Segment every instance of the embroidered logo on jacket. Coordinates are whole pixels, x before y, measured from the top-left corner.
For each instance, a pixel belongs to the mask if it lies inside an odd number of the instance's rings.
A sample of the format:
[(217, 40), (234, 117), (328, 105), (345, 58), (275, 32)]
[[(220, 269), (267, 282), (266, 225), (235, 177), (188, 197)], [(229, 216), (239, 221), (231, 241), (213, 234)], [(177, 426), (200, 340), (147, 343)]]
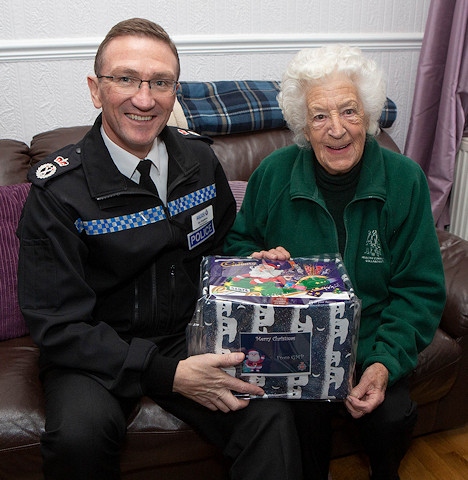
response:
[(362, 259), (367, 263), (383, 263), (384, 261), (383, 254), (379, 237), (377, 230), (369, 230), (367, 236), (364, 253)]

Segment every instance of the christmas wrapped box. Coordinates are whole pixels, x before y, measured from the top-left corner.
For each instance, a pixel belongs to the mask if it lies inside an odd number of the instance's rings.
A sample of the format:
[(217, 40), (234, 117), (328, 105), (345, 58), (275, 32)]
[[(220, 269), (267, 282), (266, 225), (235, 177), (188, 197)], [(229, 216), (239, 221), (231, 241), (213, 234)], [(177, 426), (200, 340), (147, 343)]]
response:
[(264, 389), (266, 398), (341, 400), (350, 392), (354, 370), (360, 314), (360, 300), (356, 297), (340, 256), (311, 258), (295, 258), (287, 261), (213, 256), (204, 258), (201, 267), (201, 295), (191, 323), (187, 327), (188, 354), (244, 352), (246, 356), (242, 364), (232, 369), (229, 373), (248, 382), (258, 384)]

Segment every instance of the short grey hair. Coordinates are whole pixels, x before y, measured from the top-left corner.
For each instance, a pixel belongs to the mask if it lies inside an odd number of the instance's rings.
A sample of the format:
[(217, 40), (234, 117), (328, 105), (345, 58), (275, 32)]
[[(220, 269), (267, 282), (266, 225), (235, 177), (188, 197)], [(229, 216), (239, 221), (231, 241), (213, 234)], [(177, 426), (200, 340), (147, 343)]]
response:
[(113, 26), (99, 46), (95, 57), (94, 66), (94, 70), (96, 75), (102, 74), (102, 67), (105, 49), (113, 39), (125, 36), (129, 36), (144, 37), (162, 41), (167, 44), (173, 53), (177, 61), (177, 78), (179, 78), (180, 72), (180, 62), (178, 52), (176, 46), (166, 31), (158, 24), (143, 18), (131, 18), (120, 22)]
[(359, 48), (341, 44), (336, 44), (314, 49), (303, 49), (292, 59), (283, 75), (278, 101), (284, 117), (289, 127), (294, 134), (294, 142), (301, 147), (311, 148), (304, 134), (307, 123), (307, 110), (306, 95), (311, 87), (323, 84), (330, 75), (337, 72), (346, 74), (355, 84), (368, 121), (367, 133), (374, 136), (379, 130), (379, 121), (386, 98), (386, 83), (383, 77), (383, 72), (374, 61), (365, 57)]

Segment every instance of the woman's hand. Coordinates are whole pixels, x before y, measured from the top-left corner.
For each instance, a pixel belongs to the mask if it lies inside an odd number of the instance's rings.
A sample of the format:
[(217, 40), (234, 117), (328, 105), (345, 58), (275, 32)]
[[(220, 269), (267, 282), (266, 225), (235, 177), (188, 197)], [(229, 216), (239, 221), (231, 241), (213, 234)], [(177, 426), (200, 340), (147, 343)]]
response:
[(275, 260), (284, 261), (290, 259), (290, 253), (286, 249), (281, 246), (276, 247), (267, 251), (263, 250), (258, 252), (253, 252), (251, 255), (252, 258), (261, 259), (263, 258), (271, 260)]
[(366, 414), (371, 412), (381, 404), (385, 397), (385, 392), (387, 387), (389, 374), (387, 369), (382, 363), (376, 363), (369, 366), (364, 372), (358, 384), (352, 390), (345, 402), (346, 407), (354, 419), (358, 419)]

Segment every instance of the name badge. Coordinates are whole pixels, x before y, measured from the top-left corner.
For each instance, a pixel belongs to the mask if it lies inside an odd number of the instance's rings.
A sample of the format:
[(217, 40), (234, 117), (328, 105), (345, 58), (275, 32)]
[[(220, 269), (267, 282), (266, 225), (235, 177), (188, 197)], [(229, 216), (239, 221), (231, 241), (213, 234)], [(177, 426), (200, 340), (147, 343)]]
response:
[(189, 250), (191, 250), (198, 246), (215, 233), (214, 224), (213, 219), (211, 221), (197, 230), (192, 232), (187, 235), (188, 242), (188, 246)]
[(214, 217), (213, 212), (213, 207), (214, 206), (210, 205), (191, 216), (192, 223), (192, 230), (197, 230), (209, 222), (213, 220)]

